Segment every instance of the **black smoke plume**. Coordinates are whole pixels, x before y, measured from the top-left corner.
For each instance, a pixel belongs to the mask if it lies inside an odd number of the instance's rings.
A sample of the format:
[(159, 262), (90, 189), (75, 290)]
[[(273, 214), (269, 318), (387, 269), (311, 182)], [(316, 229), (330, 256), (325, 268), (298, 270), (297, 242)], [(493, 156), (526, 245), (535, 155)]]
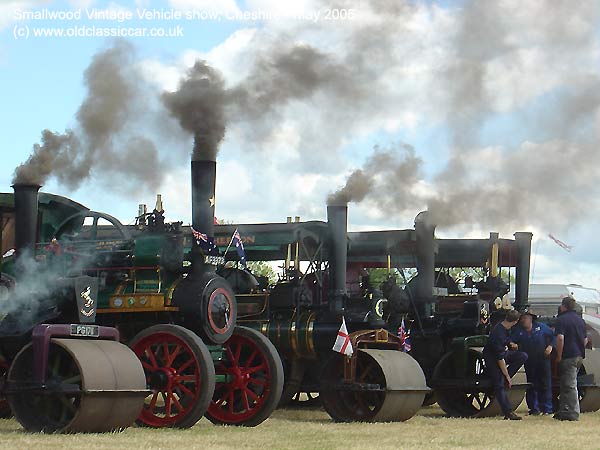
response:
[(226, 128), (225, 109), (227, 97), (222, 76), (219, 72), (203, 61), (197, 61), (181, 81), (177, 91), (164, 93), (162, 97), (164, 103), (168, 110), (179, 122), (183, 129), (193, 134), (194, 140), (193, 159), (202, 159), (215, 160), (217, 155), (219, 146), (224, 137)]
[(166, 108), (179, 123), (182, 128), (194, 136), (194, 146), (193, 159), (215, 159), (228, 126), (235, 125), (244, 129), (244, 135), (251, 142), (260, 142), (270, 132), (269, 128), (278, 122), (285, 107), (295, 101), (308, 101), (312, 96), (324, 92), (340, 105), (355, 101), (364, 92), (363, 85), (356, 82), (348, 65), (341, 63), (331, 56), (305, 44), (294, 44), (278, 48), (269, 48), (259, 54), (245, 78), (241, 82), (226, 88), (222, 74), (205, 61), (197, 61), (181, 80), (176, 91), (163, 93), (162, 100)]
[(76, 188), (93, 173), (113, 178), (115, 174), (128, 175), (123, 178), (145, 187), (154, 188), (159, 177), (159, 158), (155, 143), (137, 132), (136, 121), (144, 107), (144, 94), (140, 75), (136, 72), (133, 47), (125, 42), (119, 41), (109, 48), (95, 55), (84, 76), (87, 95), (76, 113), (76, 126), (60, 134), (47, 129), (42, 131), (41, 143), (35, 144), (28, 160), (16, 169), (13, 181), (19, 183), (44, 184), (50, 177), (54, 177), (61, 183), (71, 188)]

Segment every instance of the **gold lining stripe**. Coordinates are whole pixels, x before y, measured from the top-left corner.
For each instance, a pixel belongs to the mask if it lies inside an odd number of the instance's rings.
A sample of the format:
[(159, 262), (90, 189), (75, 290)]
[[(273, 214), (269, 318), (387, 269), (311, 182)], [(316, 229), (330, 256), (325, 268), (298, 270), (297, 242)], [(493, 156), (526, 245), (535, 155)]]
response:
[(182, 279), (184, 277), (180, 277), (174, 281), (167, 291), (165, 302), (166, 306), (171, 305), (174, 291), (179, 283)]

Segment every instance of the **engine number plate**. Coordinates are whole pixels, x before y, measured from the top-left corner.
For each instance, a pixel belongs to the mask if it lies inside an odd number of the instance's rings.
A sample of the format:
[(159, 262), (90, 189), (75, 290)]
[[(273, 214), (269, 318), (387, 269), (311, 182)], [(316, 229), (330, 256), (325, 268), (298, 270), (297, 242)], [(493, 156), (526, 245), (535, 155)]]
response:
[(70, 335), (72, 336), (95, 337), (99, 337), (99, 325), (89, 325), (75, 324), (71, 324), (70, 329)]

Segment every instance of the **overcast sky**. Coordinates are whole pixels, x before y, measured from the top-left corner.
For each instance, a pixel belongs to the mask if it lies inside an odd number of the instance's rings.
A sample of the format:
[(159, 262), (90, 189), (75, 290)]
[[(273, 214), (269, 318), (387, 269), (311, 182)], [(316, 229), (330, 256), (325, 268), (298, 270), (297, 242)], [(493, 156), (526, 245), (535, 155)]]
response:
[[(205, 61), (222, 79), (227, 96), (225, 133), (218, 156), (217, 216), (232, 222), (281, 221), (298, 214), (304, 219), (324, 219), (327, 196), (341, 187), (352, 172), (361, 169), (369, 188), (350, 207), (350, 229), (410, 228), (417, 213), (428, 207), (438, 212), (438, 236), (483, 237), (494, 230), (509, 238), (514, 231), (529, 230), (534, 233), (533, 282), (579, 283), (600, 288), (598, 225), (600, 155), (597, 145), (600, 130), (599, 1), (528, 0), (478, 1), (379, 1), (307, 0), (288, 2), (273, 0), (220, 1), (202, 0), (13, 0), (0, 3), (0, 124), (0, 191), (9, 191), (15, 168), (26, 160), (46, 128), (58, 134), (73, 129), (85, 150), (91, 139), (82, 129), (80, 104), (89, 102), (90, 76), (85, 69), (111, 49), (126, 47), (126, 55), (117, 61), (128, 82), (127, 115), (113, 138), (95, 144), (90, 171), (74, 183), (52, 173), (42, 189), (73, 198), (93, 209), (109, 212), (128, 224), (137, 211), (137, 203), (153, 204), (155, 193), (161, 193), (169, 219), (190, 221), (188, 169), (193, 137), (182, 129), (160, 101), (163, 91), (174, 91), (196, 61)], [(174, 34), (170, 37), (81, 37), (99, 32)], [(549, 232), (574, 248), (567, 253), (548, 238)], [(64, 33), (66, 37), (49, 37), (43, 33)]]

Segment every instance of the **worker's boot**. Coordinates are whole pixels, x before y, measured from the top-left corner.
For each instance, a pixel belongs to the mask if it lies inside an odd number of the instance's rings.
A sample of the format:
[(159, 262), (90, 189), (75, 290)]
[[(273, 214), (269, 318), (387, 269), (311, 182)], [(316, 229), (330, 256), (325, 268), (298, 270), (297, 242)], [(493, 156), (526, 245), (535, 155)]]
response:
[(504, 420), (522, 420), (522, 417), (518, 416), (515, 412), (510, 412), (504, 416)]

